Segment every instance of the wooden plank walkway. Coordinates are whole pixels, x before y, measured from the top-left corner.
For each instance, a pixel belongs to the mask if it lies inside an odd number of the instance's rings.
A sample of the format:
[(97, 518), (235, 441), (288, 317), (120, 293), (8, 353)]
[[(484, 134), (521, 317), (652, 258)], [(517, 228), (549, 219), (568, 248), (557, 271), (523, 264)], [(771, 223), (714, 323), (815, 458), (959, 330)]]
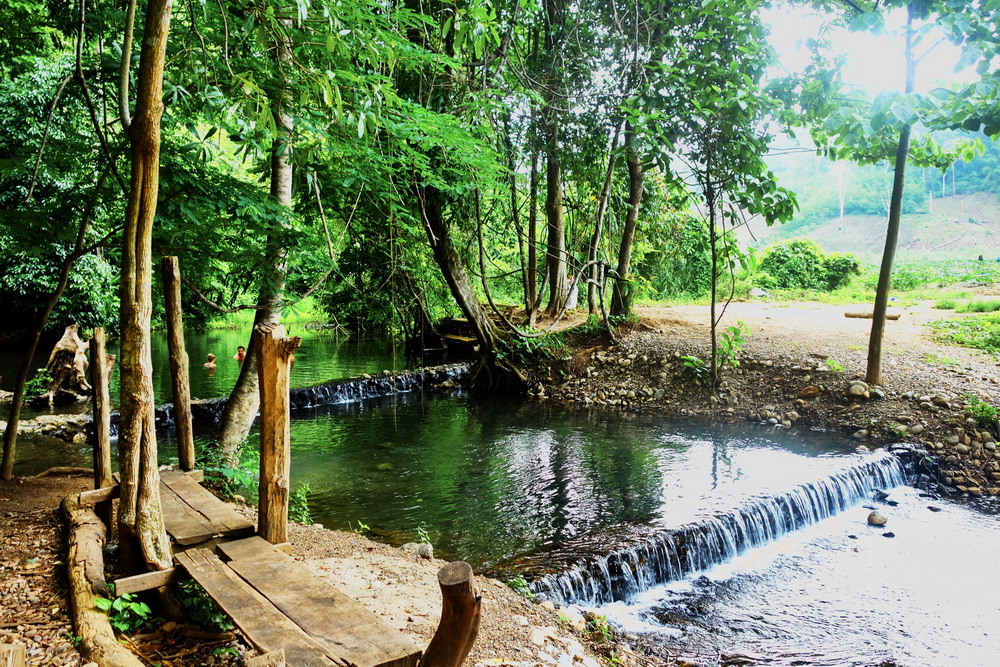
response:
[(261, 653), (283, 651), (288, 666), (357, 667), (417, 667), (422, 652), (405, 634), (385, 626), (381, 619), (319, 577), (273, 545), (255, 534), (255, 526), (197, 482), (198, 474), (162, 470), (160, 488), (165, 528), (175, 544), (175, 568), (119, 580), (123, 591), (143, 590), (177, 580), (184, 571), (201, 585)]
[(184, 546), (202, 543), (216, 537), (236, 538), (254, 535), (255, 526), (239, 514), (231, 504), (222, 501), (183, 471), (162, 471), (160, 475), (161, 502), (165, 526), (168, 533), (177, 544)]

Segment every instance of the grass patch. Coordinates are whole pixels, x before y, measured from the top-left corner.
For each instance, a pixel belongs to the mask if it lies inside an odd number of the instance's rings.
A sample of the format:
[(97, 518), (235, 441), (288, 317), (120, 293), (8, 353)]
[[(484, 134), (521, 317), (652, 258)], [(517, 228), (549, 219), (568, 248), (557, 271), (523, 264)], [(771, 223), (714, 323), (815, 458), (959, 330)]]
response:
[(934, 322), (929, 325), (940, 338), (964, 347), (984, 350), (1000, 357), (1000, 313), (977, 314), (962, 318)]
[(959, 306), (955, 309), (957, 313), (990, 313), (1000, 310), (1000, 299), (978, 299)]
[(957, 308), (958, 303), (956, 299), (952, 298), (942, 298), (936, 302), (934, 307), (937, 309), (949, 310), (953, 310)]
[(926, 353), (923, 357), (924, 361), (929, 364), (943, 365), (949, 367), (958, 365), (958, 361), (954, 359), (946, 357), (943, 357), (935, 353)]

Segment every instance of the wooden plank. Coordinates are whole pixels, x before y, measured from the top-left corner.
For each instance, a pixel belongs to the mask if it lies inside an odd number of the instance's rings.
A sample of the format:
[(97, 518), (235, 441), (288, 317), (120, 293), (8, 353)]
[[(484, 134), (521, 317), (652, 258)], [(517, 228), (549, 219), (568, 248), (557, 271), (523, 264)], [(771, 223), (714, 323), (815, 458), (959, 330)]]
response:
[(160, 486), (161, 498), (161, 504), (165, 527), (170, 536), (179, 544), (184, 545), (196, 544), (210, 539), (218, 533), (217, 528), (201, 514), (195, 511), (161, 480)]
[(213, 534), (226, 535), (251, 535), (254, 531), (254, 525), (237, 512), (232, 505), (223, 501), (195, 481), (188, 475), (179, 471), (163, 471), (160, 480), (169, 487), (180, 499), (203, 517), (215, 529)]
[(114, 581), (116, 596), (150, 590), (176, 582), (186, 577), (185, 570), (173, 567), (165, 570), (150, 572), (118, 579)]
[(18, 643), (12, 644), (0, 644), (0, 667), (24, 667), (26, 663), (26, 649), (25, 645)]
[(99, 503), (107, 501), (118, 497), (120, 492), (120, 487), (117, 485), (110, 486), (81, 492), (78, 501), (81, 506), (92, 507)]
[(288, 664), (298, 667), (341, 665), (328, 657), (324, 648), (304, 632), (258, 592), (246, 584), (213, 554), (203, 549), (194, 549), (174, 555), (176, 559), (232, 619), (258, 651), (265, 653), (284, 649)]
[(407, 636), (386, 626), (380, 619), (357, 602), (318, 577), (304, 565), (278, 550), (260, 536), (219, 544), (219, 551), (230, 559), (229, 567), (263, 595), (307, 633), (345, 661), (358, 667), (415, 667), (422, 652)]
[(283, 649), (282, 649), (250, 658), (246, 660), (247, 667), (286, 667), (285, 655)]
[(194, 469), (196, 470), (187, 471), (186, 474), (192, 480), (200, 483), (204, 481), (204, 470), (200, 469)]

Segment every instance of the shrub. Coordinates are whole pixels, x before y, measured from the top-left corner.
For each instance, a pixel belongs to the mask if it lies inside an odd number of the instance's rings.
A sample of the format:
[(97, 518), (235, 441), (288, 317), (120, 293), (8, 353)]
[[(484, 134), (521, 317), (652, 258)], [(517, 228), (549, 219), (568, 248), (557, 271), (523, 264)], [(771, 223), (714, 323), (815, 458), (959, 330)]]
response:
[(849, 253), (824, 253), (818, 244), (806, 239), (798, 239), (769, 246), (764, 252), (759, 265), (760, 271), (754, 278), (755, 284), (764, 289), (782, 288), (787, 289), (810, 289), (830, 291), (846, 286), (852, 277), (861, 273), (861, 266), (856, 257)]
[(985, 313), (1000, 310), (1000, 299), (979, 299), (963, 304), (955, 309), (957, 313)]

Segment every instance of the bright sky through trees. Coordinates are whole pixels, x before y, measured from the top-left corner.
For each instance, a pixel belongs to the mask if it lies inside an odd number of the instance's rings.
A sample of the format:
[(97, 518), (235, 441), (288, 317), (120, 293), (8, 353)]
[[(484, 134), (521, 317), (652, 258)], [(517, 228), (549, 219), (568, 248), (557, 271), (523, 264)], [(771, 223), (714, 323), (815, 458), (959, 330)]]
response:
[[(851, 32), (841, 27), (831, 27), (828, 19), (803, 8), (778, 8), (763, 11), (764, 20), (772, 25), (770, 40), (777, 52), (783, 67), (790, 72), (801, 71), (809, 59), (810, 53), (803, 45), (805, 40), (819, 36), (821, 28), (826, 25), (824, 36), (832, 42), (834, 53), (848, 56), (844, 71), (844, 81), (867, 86), (869, 94), (873, 96), (883, 89), (902, 89), (904, 67), (900, 41), (885, 33), (878, 35), (868, 32)], [(954, 69), (961, 55), (959, 48), (946, 41), (938, 43), (917, 69), (916, 91), (926, 91), (945, 81), (971, 81), (977, 78), (974, 68), (968, 68), (956, 73)], [(889, 29), (893, 32), (905, 23), (905, 10), (898, 10), (890, 17)], [(927, 45), (934, 44), (937, 40), (928, 38)]]

